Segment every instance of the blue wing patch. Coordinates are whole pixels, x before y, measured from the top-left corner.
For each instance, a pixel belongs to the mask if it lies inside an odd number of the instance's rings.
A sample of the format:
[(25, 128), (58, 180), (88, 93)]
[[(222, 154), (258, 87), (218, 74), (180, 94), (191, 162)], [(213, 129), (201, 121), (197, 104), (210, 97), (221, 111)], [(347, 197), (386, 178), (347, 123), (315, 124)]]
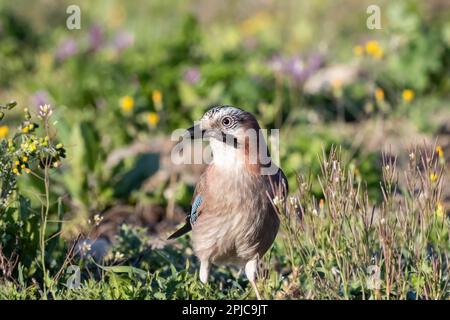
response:
[(198, 209), (200, 206), (203, 200), (201, 196), (199, 195), (197, 195), (194, 200), (191, 210), (190, 219), (191, 225), (193, 225), (198, 217)]

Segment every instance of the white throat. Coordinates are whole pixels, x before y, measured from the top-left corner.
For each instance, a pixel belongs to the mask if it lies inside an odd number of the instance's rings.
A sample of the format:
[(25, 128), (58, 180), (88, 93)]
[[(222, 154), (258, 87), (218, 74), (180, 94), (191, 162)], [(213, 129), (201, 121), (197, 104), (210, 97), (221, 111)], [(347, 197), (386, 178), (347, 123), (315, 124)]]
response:
[(210, 142), (211, 149), (213, 156), (212, 164), (220, 168), (227, 169), (239, 169), (245, 164), (245, 160), (243, 152), (239, 149), (222, 142), (215, 139), (211, 139)]

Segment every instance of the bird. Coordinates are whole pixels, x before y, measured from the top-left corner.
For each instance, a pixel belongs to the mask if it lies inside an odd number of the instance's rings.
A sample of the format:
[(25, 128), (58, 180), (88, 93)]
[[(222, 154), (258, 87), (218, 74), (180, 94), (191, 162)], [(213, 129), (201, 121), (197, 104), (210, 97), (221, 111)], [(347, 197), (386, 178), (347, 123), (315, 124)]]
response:
[[(190, 213), (186, 218), (184, 226), (170, 236), (168, 240), (176, 239), (192, 231), (192, 248), (200, 263), (199, 279), (202, 283), (207, 284), (211, 265), (232, 265), (244, 270), (246, 276), (254, 290), (257, 300), (261, 299), (256, 283), (258, 263), (274, 242), (280, 226), (279, 213), (273, 200), (277, 197), (286, 199), (288, 184), (285, 174), (271, 159), (267, 145), (258, 122), (253, 114), (240, 108), (228, 105), (217, 105), (210, 108), (197, 123), (186, 131), (183, 138), (209, 140), (212, 156), (212, 160), (200, 177), (196, 185), (192, 200)], [(265, 158), (260, 156), (265, 153)]]

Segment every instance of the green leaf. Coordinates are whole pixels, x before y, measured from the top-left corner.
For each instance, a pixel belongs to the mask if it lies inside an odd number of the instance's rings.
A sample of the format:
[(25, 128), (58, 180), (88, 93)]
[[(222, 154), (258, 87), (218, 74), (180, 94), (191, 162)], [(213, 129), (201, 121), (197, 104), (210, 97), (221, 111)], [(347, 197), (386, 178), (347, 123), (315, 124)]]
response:
[(162, 300), (166, 300), (166, 295), (162, 292), (157, 292), (154, 294), (154, 298), (157, 299)]
[(84, 153), (84, 159), (90, 170), (94, 170), (98, 159), (99, 153), (99, 143), (100, 139), (98, 133), (94, 130), (95, 126), (91, 123), (83, 121), (80, 125), (80, 130), (83, 140), (85, 148)]
[(25, 283), (23, 275), (23, 266), (19, 261), (18, 268), (18, 280), (21, 287), (25, 287)]
[(144, 278), (147, 276), (147, 272), (141, 269), (135, 267), (129, 266), (104, 266), (97, 264), (96, 265), (103, 270), (114, 273), (126, 273), (131, 274), (133, 273), (138, 275)]

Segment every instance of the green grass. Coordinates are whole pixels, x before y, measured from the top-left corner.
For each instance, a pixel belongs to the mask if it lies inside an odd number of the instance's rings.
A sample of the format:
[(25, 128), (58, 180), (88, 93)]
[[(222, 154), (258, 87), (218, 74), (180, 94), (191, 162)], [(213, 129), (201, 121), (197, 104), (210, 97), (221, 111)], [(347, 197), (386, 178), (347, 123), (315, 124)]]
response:
[[(325, 198), (318, 201), (310, 191), (311, 180), (299, 176), (297, 194), (276, 205), (282, 220), (282, 228), (274, 246), (261, 262), (258, 284), (264, 298), (269, 299), (446, 299), (450, 298), (449, 274), (450, 242), (449, 233), (450, 221), (439, 207), (442, 184), (443, 167), (435, 153), (428, 149), (411, 151), (409, 167), (406, 172), (407, 181), (405, 185), (398, 184), (398, 177), (403, 174), (397, 171), (395, 159), (385, 157), (381, 185), (384, 197), (382, 202), (375, 204), (369, 203), (364, 185), (355, 181), (353, 173), (347, 169), (336, 149), (332, 149), (329, 155), (321, 157), (321, 174), (318, 178)], [(209, 285), (202, 285), (197, 277), (198, 263), (193, 255), (187, 238), (182, 239), (174, 246), (169, 244), (162, 248), (150, 249), (145, 245), (149, 238), (143, 229), (123, 226), (118, 245), (111, 250), (122, 253), (124, 257), (101, 266), (88, 259), (74, 259), (73, 263), (79, 266), (81, 271), (80, 288), (72, 289), (65, 287), (70, 274), (62, 275), (59, 280), (49, 283), (47, 298), (56, 299), (242, 299), (255, 298), (248, 282), (233, 269), (214, 268)], [(0, 285), (0, 299), (40, 299), (45, 297), (40, 283), (26, 285), (9, 281)]]
[[(189, 209), (196, 173), (192, 167), (176, 168), (168, 159), (168, 139), (174, 129), (190, 127), (212, 103), (233, 104), (255, 114), (262, 128), (280, 129), (280, 164), (288, 178), (292, 193), (279, 209), (282, 227), (274, 245), (262, 263), (258, 286), (265, 299), (449, 299), (449, 206), (448, 179), (450, 140), (447, 126), (449, 93), (449, 13), (438, 6), (424, 6), (417, 0), (398, 2), (380, 0), (383, 30), (367, 30), (365, 1), (347, 0), (343, 11), (332, 1), (306, 3), (294, 0), (233, 5), (232, 14), (215, 3), (199, 5), (197, 1), (81, 1), (82, 30), (67, 30), (66, 23), (68, 1), (0, 1), (0, 62), (0, 95), (0, 299), (246, 299), (255, 297), (246, 279), (232, 268), (214, 268), (209, 286), (198, 282), (198, 261), (193, 255), (188, 236), (175, 243), (160, 243)], [(127, 212), (132, 220), (152, 211), (149, 229), (111, 221), (113, 227), (121, 226), (106, 260), (94, 262), (75, 253), (79, 238), (95, 238), (96, 216), (107, 220)], [(69, 289), (66, 282), (74, 278), (68, 268), (79, 267), (81, 288)], [(39, 105), (51, 104), (53, 114), (38, 121)], [(420, 146), (412, 151), (404, 148), (424, 141), (441, 146), (441, 156), (433, 146)], [(18, 108), (4, 102), (18, 100)], [(389, 154), (381, 155), (381, 150), (390, 146)], [(404, 99), (405, 89), (414, 95)], [(332, 146), (341, 146), (343, 152), (337, 152)]]

